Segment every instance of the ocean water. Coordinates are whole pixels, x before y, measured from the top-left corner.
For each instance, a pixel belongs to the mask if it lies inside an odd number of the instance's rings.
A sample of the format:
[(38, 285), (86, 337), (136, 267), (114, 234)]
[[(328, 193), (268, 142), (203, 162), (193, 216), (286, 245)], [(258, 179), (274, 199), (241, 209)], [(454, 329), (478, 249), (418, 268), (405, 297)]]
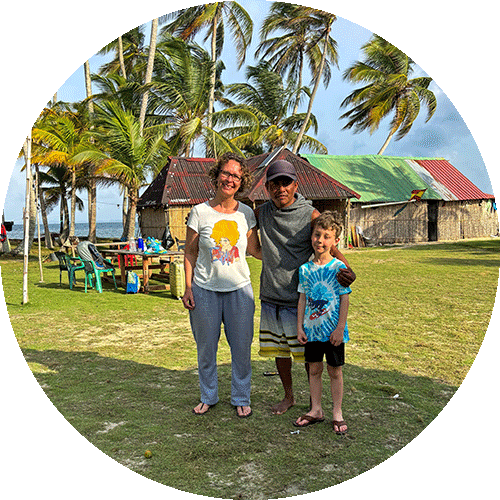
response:
[[(118, 239), (121, 237), (123, 230), (122, 222), (97, 222), (96, 228), (97, 238), (103, 238)], [(22, 222), (17, 224), (15, 223), (11, 231), (7, 233), (9, 239), (23, 239), (23, 226)], [(75, 235), (84, 240), (88, 235), (88, 223), (75, 223)], [(50, 233), (59, 233), (59, 223), (54, 224), (49, 224)], [(41, 236), (44, 237), (44, 231), (43, 224), (40, 225)], [(136, 232), (138, 226), (136, 222)], [(35, 232), (35, 237), (37, 237), (37, 232)]]

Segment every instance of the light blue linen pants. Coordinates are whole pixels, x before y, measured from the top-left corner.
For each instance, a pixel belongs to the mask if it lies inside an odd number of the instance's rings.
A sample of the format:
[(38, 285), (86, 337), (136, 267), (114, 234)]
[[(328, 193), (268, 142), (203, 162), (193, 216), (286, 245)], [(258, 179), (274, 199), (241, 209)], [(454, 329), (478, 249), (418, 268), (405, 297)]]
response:
[(217, 350), (221, 332), (221, 324), (224, 324), (224, 329), (231, 353), (231, 367), (232, 371), (231, 388), (231, 404), (235, 406), (250, 406), (251, 372), (251, 347), (254, 329), (253, 322), (255, 306), (251, 283), (237, 290), (229, 292), (216, 292), (204, 289), (193, 283), (192, 288), (195, 304), (195, 308), (189, 312), (192, 331), (197, 345), (198, 366), (201, 400), (205, 404), (212, 405), (218, 403)]

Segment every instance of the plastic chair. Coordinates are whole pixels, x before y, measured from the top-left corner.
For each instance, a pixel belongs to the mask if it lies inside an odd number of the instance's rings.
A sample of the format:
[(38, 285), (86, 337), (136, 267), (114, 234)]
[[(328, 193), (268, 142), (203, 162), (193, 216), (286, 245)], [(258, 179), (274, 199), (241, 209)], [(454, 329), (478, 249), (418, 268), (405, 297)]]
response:
[(103, 273), (111, 272), (112, 274), (115, 289), (117, 289), (117, 286), (115, 278), (115, 271), (113, 267), (102, 268), (98, 268), (93, 261), (83, 260), (83, 263), (85, 271), (85, 293), (87, 293), (87, 284), (89, 283), (91, 288), (94, 287), (93, 283), (95, 279), (95, 287), (99, 293), (102, 293), (103, 289), (100, 275)]
[[(59, 251), (54, 253), (59, 261), (60, 279), (60, 287), (62, 284), (62, 274), (64, 270), (68, 272), (69, 286), (71, 290), (75, 281), (75, 271), (80, 269), (84, 269), (84, 265), (81, 259), (77, 257), (73, 258), (68, 255), (64, 252)], [(75, 263), (72, 262), (75, 261)]]

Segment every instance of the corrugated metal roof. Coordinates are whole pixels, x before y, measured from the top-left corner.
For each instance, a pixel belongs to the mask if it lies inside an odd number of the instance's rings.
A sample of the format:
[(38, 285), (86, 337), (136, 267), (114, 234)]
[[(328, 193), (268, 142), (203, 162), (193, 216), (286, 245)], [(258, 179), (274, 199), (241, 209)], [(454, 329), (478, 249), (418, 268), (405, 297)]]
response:
[(440, 195), (427, 185), (402, 158), (386, 157), (375, 155), (345, 156), (310, 154), (302, 154), (310, 163), (328, 175), (333, 177), (346, 186), (360, 194), (359, 200), (352, 200), (363, 202), (384, 202), (405, 201), (409, 199), (413, 190), (418, 189), (427, 189), (422, 199), (441, 199)]
[[(288, 161), (294, 165), (297, 172), (298, 182), (298, 192), (302, 194), (305, 198), (310, 200), (359, 198), (359, 194), (339, 182), (334, 176), (330, 176), (299, 156), (294, 154), (287, 149), (283, 149), (274, 159), (280, 159)], [(251, 188), (243, 195), (253, 201), (260, 200), (268, 200), (269, 196), (265, 188), (265, 173), (268, 168), (259, 168), (268, 155), (266, 154), (247, 159), (248, 167), (253, 171), (254, 179)]]
[[(138, 204), (138, 208), (162, 206), (191, 205), (201, 203), (213, 197), (216, 193), (208, 175), (210, 169), (215, 162), (214, 158), (191, 158), (169, 157), (167, 164), (153, 181), (143, 194)], [(326, 199), (343, 199), (355, 197), (359, 197), (359, 195), (313, 166), (305, 160), (285, 149), (276, 158), (285, 159), (295, 165), (297, 171), (299, 183), (299, 192), (309, 200)], [(252, 201), (270, 199), (264, 187), (266, 168), (259, 168), (262, 163), (269, 155), (265, 154), (248, 159), (248, 164), (253, 176), (253, 183), (247, 191), (238, 198), (247, 198)]]
[(188, 205), (201, 203), (211, 198), (215, 195), (215, 191), (208, 174), (210, 169), (216, 161), (212, 158), (181, 158), (175, 157), (171, 161), (164, 192), (162, 199), (162, 204), (171, 206), (182, 205)]
[(435, 179), (425, 167), (421, 165), (419, 161), (408, 159), (406, 161), (411, 168), (416, 172), (423, 181), (441, 196), (443, 200), (448, 201), (455, 201), (459, 198), (453, 194), (447, 187), (440, 182)]
[(215, 193), (214, 188), (210, 181), (208, 174), (210, 167), (214, 164), (215, 160), (210, 158), (191, 158), (169, 157), (167, 164), (157, 176), (142, 195), (138, 204), (138, 208), (161, 206), (190, 205), (201, 203), (213, 197)]
[(412, 190), (426, 188), (423, 199), (434, 199), (448, 201), (458, 200), (462, 201), (478, 199), (494, 199), (493, 195), (485, 194), (459, 171), (445, 159), (439, 158), (423, 158), (389, 157), (376, 155), (342, 156), (305, 154), (302, 156), (324, 172), (334, 177), (350, 188), (361, 194), (360, 202), (384, 202), (401, 201), (409, 199)]
[(443, 186), (459, 200), (490, 199), (494, 199), (493, 195), (484, 193), (457, 169), (445, 159), (414, 159), (416, 163), (425, 168), (433, 178)]

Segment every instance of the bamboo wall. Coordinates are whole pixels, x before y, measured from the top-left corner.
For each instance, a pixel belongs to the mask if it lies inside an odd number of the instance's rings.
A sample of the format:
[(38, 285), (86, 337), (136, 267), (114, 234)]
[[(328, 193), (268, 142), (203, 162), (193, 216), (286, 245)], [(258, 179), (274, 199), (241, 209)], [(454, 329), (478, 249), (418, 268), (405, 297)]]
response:
[(171, 207), (166, 211), (162, 208), (146, 208), (142, 209), (140, 219), (141, 234), (145, 238), (149, 236), (157, 239), (161, 241), (166, 227), (168, 223), (172, 237), (176, 237), (180, 240), (185, 240), (186, 236), (186, 218), (191, 209), (191, 205)]
[(474, 200), (468, 201), (440, 202), (438, 212), (438, 240), (452, 240), (487, 237), (498, 234), (498, 213), (492, 209), (492, 202), (489, 200)]
[(191, 205), (185, 205), (181, 206), (170, 207), (168, 211), (169, 223), (170, 230), (173, 237), (176, 237), (180, 240), (185, 240), (186, 236), (186, 223), (187, 217), (192, 207)]
[[(347, 233), (346, 229), (355, 226), (359, 226), (368, 240), (368, 244), (385, 244), (427, 242), (429, 238), (428, 233), (428, 206), (426, 202), (408, 204), (402, 212), (394, 217), (394, 213), (403, 206), (401, 205), (362, 209), (359, 202), (351, 204), (349, 210), (347, 200), (315, 200), (312, 205), (321, 212), (331, 210), (337, 214), (345, 229), (338, 247), (345, 248), (346, 242), (344, 237)], [(493, 211), (491, 201), (487, 200), (472, 201), (439, 202), (437, 223), (438, 241), (486, 237), (498, 234), (499, 227), (497, 212)], [(141, 211), (140, 222), (142, 237), (150, 236), (161, 240), (167, 223), (174, 238), (185, 241), (186, 233), (186, 219), (191, 209), (191, 205), (169, 207), (167, 213), (161, 208), (146, 208)]]
[(361, 208), (361, 203), (351, 204), (350, 217), (350, 226), (359, 226), (370, 244), (386, 244), (428, 241), (427, 203), (416, 203), (408, 204), (402, 212), (394, 217), (394, 214), (404, 205), (392, 205), (383, 207), (369, 208)]
[(149, 207), (141, 210), (139, 224), (140, 224), (141, 234), (143, 238), (152, 237), (161, 240), (167, 223), (167, 215), (163, 208), (155, 208)]
[[(425, 242), (429, 241), (428, 206), (426, 202), (408, 204), (402, 212), (394, 217), (394, 213), (403, 205), (394, 205), (383, 207), (361, 209), (361, 203), (352, 204), (350, 212), (350, 226), (359, 226), (371, 244), (383, 244)], [(437, 230), (437, 241), (487, 237), (498, 234), (499, 229), (497, 212), (492, 210), (492, 202), (488, 200), (476, 200), (472, 201), (438, 201)]]

